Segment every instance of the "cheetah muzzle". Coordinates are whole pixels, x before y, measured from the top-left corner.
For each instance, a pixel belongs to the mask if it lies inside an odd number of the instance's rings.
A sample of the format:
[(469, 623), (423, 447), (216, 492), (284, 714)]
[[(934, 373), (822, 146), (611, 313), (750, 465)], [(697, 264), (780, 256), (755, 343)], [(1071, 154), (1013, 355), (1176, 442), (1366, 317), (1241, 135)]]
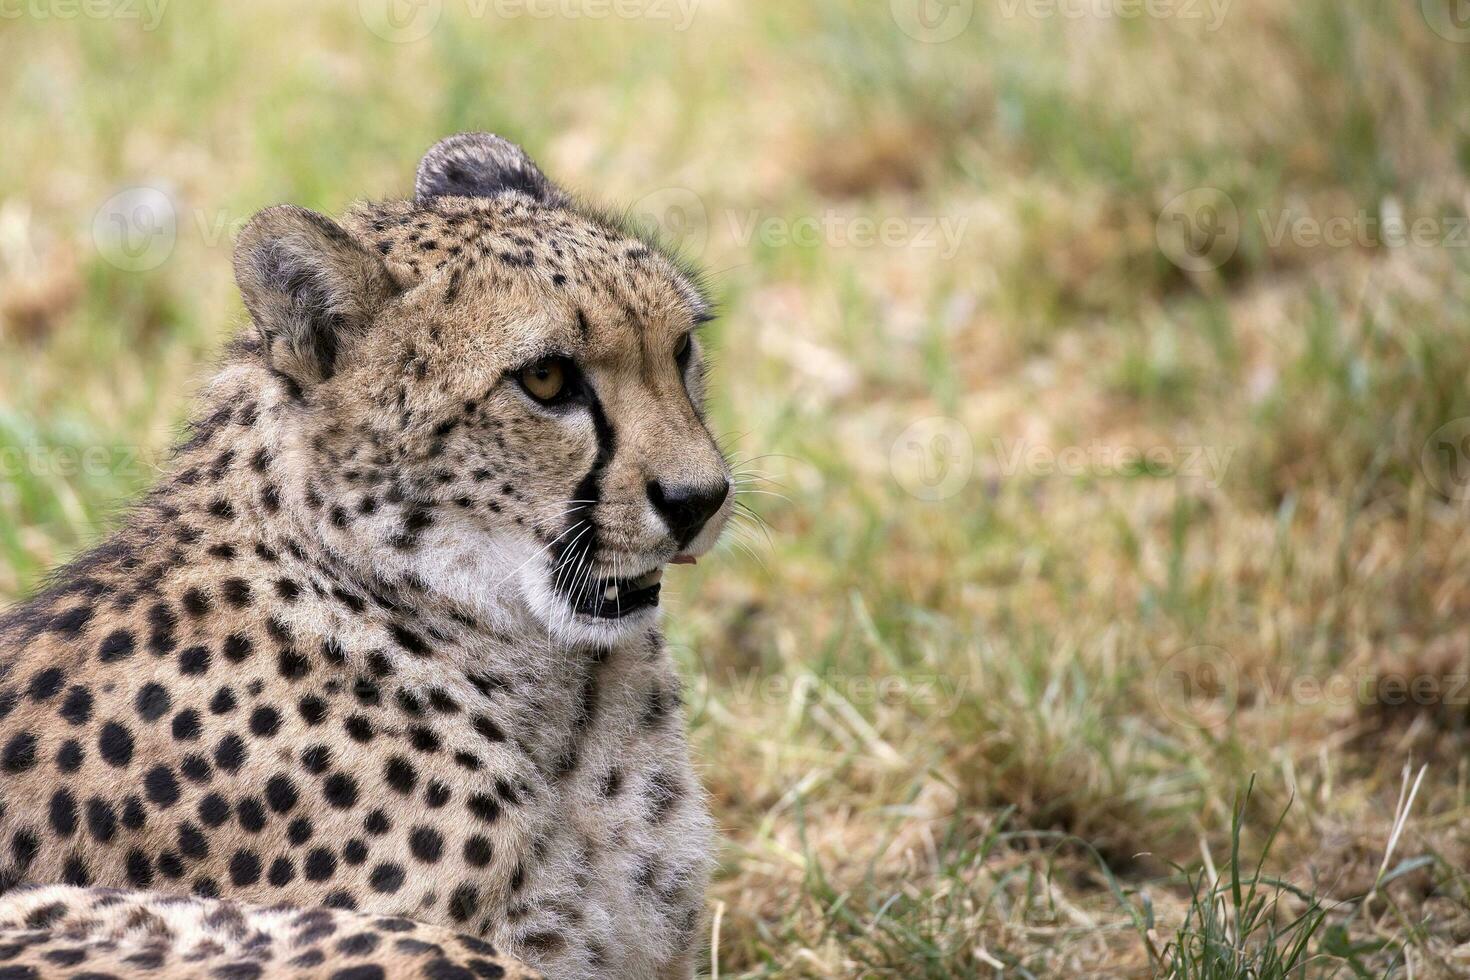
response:
[(713, 312), (698, 276), (653, 241), (554, 185), (516, 145), (482, 133), (440, 142), (420, 163), (412, 199), (359, 204), (337, 221), (297, 207), (274, 207), (254, 217), (236, 240), (235, 271), (249, 321), (231, 344), (165, 474), (104, 543), (57, 573), (44, 590), (0, 619), (0, 894), (0, 977), (147, 969), (163, 976), (530, 976), (512, 957), (550, 977), (688, 978), (697, 962), (714, 829), (688, 754), (678, 676), (659, 632), (659, 598), (666, 566), (693, 562), (715, 545), (734, 505), (729, 467), (705, 424), (702, 328)]

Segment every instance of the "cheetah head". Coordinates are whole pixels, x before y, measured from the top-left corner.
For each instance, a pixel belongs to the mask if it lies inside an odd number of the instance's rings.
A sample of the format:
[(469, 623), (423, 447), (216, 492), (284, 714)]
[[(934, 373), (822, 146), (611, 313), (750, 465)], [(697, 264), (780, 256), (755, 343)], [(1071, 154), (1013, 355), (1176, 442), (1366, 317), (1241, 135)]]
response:
[(704, 420), (705, 369), (698, 329), (712, 314), (697, 277), (661, 248), (602, 212), (578, 204), (548, 180), (519, 147), (488, 134), (465, 134), (438, 143), (419, 164), (414, 199), (358, 206), (340, 223), (297, 207), (275, 207), (255, 217), (236, 242), (236, 276), (254, 328), (240, 346), (266, 370), (280, 397), (280, 443), (303, 487), (299, 518), (340, 559), (374, 573), (411, 574), (430, 589), (492, 615), (530, 617), (544, 629), (581, 641), (605, 641), (648, 626), (657, 611), (663, 566), (693, 560), (713, 547), (732, 509), (731, 473)]

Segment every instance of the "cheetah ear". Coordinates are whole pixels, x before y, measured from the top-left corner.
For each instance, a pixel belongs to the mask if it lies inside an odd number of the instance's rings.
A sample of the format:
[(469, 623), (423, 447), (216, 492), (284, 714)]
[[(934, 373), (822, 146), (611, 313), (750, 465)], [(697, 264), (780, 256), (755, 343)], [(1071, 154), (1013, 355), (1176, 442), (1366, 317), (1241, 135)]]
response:
[(240, 233), (234, 252), (235, 276), (247, 309), (257, 329), (269, 365), (302, 387), (330, 379), (336, 371), (340, 351), (367, 332), (378, 312), (396, 293), (398, 288), (379, 257), (354, 241), (340, 226), (322, 215), (295, 206), (280, 206), (258, 213)]
[(497, 136), (486, 133), (466, 133), (449, 137), (439, 142), (426, 153), (418, 168), (415, 189), (416, 200), (420, 201), (443, 196), (492, 197), (511, 192), (519, 192), (547, 206), (560, 207), (570, 202), (568, 196), (545, 176), (521, 147)]

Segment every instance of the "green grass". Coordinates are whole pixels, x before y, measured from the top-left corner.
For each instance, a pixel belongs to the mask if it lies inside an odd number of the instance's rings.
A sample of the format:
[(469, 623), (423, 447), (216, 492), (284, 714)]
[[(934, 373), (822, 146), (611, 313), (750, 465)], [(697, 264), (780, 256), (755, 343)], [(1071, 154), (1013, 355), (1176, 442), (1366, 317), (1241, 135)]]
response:
[[(1265, 876), (1264, 866), (1280, 828), (1280, 820), (1271, 828), (1253, 868), (1244, 866), (1241, 852), (1244, 805), (1234, 811), (1231, 825), (1229, 863), (1222, 876), (1211, 878), (1211, 869), (1202, 869), (1190, 877), (1191, 903), (1185, 919), (1159, 955), (1162, 975), (1170, 980), (1222, 980), (1244, 977), (1278, 980), (1324, 973), (1332, 966), (1342, 966), (1329, 954), (1314, 954), (1322, 945), (1319, 938), (1328, 915), (1317, 897)], [(1285, 896), (1297, 899), (1304, 907), (1299, 911), (1282, 909)], [(1356, 950), (1345, 950), (1351, 966), (1356, 956)]]
[[(671, 577), (669, 631), (686, 675), (693, 739), (726, 843), (711, 901), (710, 970), (723, 978), (893, 976), (1430, 977), (1464, 975), (1470, 924), (1466, 705), (1444, 696), (1395, 704), (1374, 685), (1395, 675), (1453, 686), (1470, 668), (1470, 536), (1432, 432), (1470, 414), (1470, 243), (1454, 238), (1470, 198), (1470, 49), (1434, 34), (1417, 4), (1270, 0), (1229, 6), (1217, 31), (1187, 19), (1036, 18), (985, 2), (953, 41), (925, 44), (899, 30), (887, 3), (702, 2), (685, 32), (660, 19), (479, 17), (455, 0), (423, 41), (395, 45), (367, 30), (353, 5), (264, 3), (169, 6), (156, 32), (125, 20), (5, 19), (0, 34), (0, 599), (18, 597), (103, 532), (120, 506), (147, 486), (217, 348), (242, 322), (230, 270), (230, 231), (257, 209), (283, 201), (336, 212), (355, 199), (406, 193), (422, 149), (449, 131), (486, 128), (517, 138), (561, 181), (611, 204), (694, 194), (708, 224), (683, 242), (710, 271), (726, 315), (715, 327), (714, 423), (744, 467), (762, 527), (745, 523), (719, 558)], [(106, 262), (91, 233), (101, 203), (135, 184), (165, 189), (179, 213), (177, 246), (155, 269), (131, 273)], [(1225, 191), (1239, 216), (1237, 250), (1213, 270), (1180, 269), (1156, 234), (1172, 200), (1198, 186)], [(972, 450), (970, 476), (938, 501), (905, 490), (900, 434), (936, 415), (956, 420)], [(1280, 222), (1377, 221), (1395, 213), (1442, 229), (1428, 246), (1322, 245), (1275, 233)], [(838, 234), (799, 244), (741, 229), (834, 221)], [(896, 245), (853, 245), (856, 222), (890, 220), (905, 232)], [(962, 229), (951, 256), (922, 245), (918, 229), (944, 218)], [(1429, 766), (1398, 833), (1404, 765)], [(1190, 464), (1196, 450), (1225, 461), (1216, 473)]]

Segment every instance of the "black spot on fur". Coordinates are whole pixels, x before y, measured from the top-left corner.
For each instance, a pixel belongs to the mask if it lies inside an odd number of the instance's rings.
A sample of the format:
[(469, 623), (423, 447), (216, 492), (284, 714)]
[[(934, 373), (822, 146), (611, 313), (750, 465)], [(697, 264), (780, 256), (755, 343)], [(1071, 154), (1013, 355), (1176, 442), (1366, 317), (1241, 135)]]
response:
[(175, 632), (177, 625), (177, 617), (169, 607), (162, 603), (156, 603), (149, 609), (148, 618), (150, 629), (149, 648), (152, 653), (158, 656), (163, 656), (172, 652), (176, 645)]
[(77, 637), (91, 620), (94, 610), (88, 606), (78, 606), (62, 611), (54, 616), (49, 627), (52, 632), (71, 638)]
[(160, 763), (148, 770), (144, 777), (144, 787), (149, 799), (161, 809), (166, 809), (178, 801), (180, 794), (179, 784), (171, 768)]
[(89, 834), (99, 843), (109, 843), (115, 836), (117, 824), (117, 815), (111, 804), (101, 798), (93, 797), (88, 802), (86, 808), (86, 817)]
[(491, 842), (485, 837), (480, 835), (474, 835), (466, 840), (463, 851), (464, 860), (473, 867), (483, 867), (491, 861), (493, 854)]
[(292, 649), (288, 648), (281, 651), (278, 657), (278, 671), (281, 677), (289, 681), (295, 681), (305, 677), (310, 670), (310, 662), (303, 656)]
[(55, 791), (51, 797), (49, 807), (49, 821), (53, 830), (61, 837), (69, 837), (74, 833), (77, 825), (78, 809), (75, 798), (69, 790), (63, 788)]
[(146, 888), (152, 883), (153, 875), (151, 864), (146, 854), (139, 849), (135, 848), (128, 852), (125, 863), (128, 881), (136, 888)]
[(474, 794), (467, 799), (467, 807), (474, 816), (483, 821), (489, 823), (496, 821), (500, 817), (501, 807), (495, 798), (487, 794)]
[(259, 833), (264, 827), (267, 821), (267, 816), (260, 798), (251, 796), (241, 799), (236, 807), (236, 815), (238, 822), (242, 829), (250, 833)]
[(251, 587), (244, 579), (236, 578), (228, 578), (221, 584), (221, 595), (228, 604), (236, 608), (244, 608), (250, 604), (251, 598)]
[(417, 656), (425, 657), (430, 655), (431, 651), (426, 642), (420, 636), (401, 625), (395, 624), (390, 628), (395, 640), (405, 650)]
[(199, 737), (201, 728), (199, 713), (193, 709), (186, 709), (175, 715), (171, 727), (173, 738), (180, 741), (193, 741)]
[(73, 773), (79, 770), (85, 758), (85, 751), (78, 739), (69, 739), (61, 745), (56, 754), (56, 763), (58, 770), (64, 773)]
[(344, 773), (338, 772), (331, 775), (324, 781), (323, 790), (326, 801), (333, 807), (339, 809), (347, 809), (355, 805), (358, 797), (358, 788), (354, 778)]
[(220, 768), (228, 772), (235, 772), (243, 765), (247, 752), (243, 740), (236, 733), (230, 733), (222, 737), (216, 747), (214, 753), (215, 764)]
[(200, 675), (207, 672), (210, 664), (210, 654), (207, 648), (200, 646), (195, 646), (182, 651), (179, 656), (179, 668), (181, 673), (189, 676)]
[(244, 887), (254, 884), (260, 878), (260, 861), (258, 855), (253, 851), (246, 849), (236, 850), (230, 861), (229, 870), (232, 883), (239, 887)]
[(369, 879), (370, 886), (376, 891), (386, 894), (390, 894), (397, 891), (402, 885), (405, 879), (405, 872), (400, 866), (390, 863), (383, 863), (374, 868)]
[(385, 769), (385, 778), (389, 786), (398, 792), (406, 795), (412, 792), (417, 782), (417, 775), (412, 765), (405, 759), (397, 755), (388, 760)]
[(135, 708), (140, 718), (145, 721), (152, 722), (157, 720), (169, 711), (171, 704), (171, 698), (166, 688), (155, 682), (150, 682), (141, 688), (135, 698)]
[(452, 919), (457, 922), (463, 922), (469, 919), (477, 909), (479, 902), (479, 891), (473, 886), (465, 882), (457, 887), (450, 897), (449, 904), (449, 912)]
[(410, 833), (409, 840), (411, 852), (416, 859), (424, 863), (431, 864), (437, 862), (441, 857), (444, 843), (442, 835), (432, 828), (422, 826), (414, 828)]
[(128, 658), (132, 656), (135, 650), (135, 641), (133, 635), (125, 630), (118, 630), (109, 634), (101, 643), (98, 650), (98, 659), (105, 664)]
[(186, 613), (195, 618), (203, 617), (209, 613), (211, 604), (206, 595), (200, 590), (192, 587), (183, 594), (181, 601)]
[(332, 851), (326, 848), (316, 848), (309, 852), (304, 863), (303, 872), (307, 880), (319, 882), (330, 879), (335, 873), (337, 866), (337, 860)]
[(31, 700), (38, 702), (46, 701), (55, 696), (60, 689), (64, 681), (65, 675), (61, 669), (54, 667), (49, 667), (36, 672), (32, 677), (27, 687), (27, 693)]
[(265, 797), (267, 805), (276, 813), (283, 814), (288, 812), (295, 806), (298, 797), (296, 787), (289, 778), (278, 773), (267, 782), (265, 790)]
[(226, 638), (223, 647), (224, 656), (233, 663), (240, 663), (249, 657), (253, 651), (253, 645), (249, 639), (239, 634), (234, 634)]
[(98, 739), (99, 754), (109, 765), (120, 768), (126, 767), (131, 761), (133, 753), (134, 743), (132, 734), (126, 727), (115, 721), (108, 721), (101, 729)]

